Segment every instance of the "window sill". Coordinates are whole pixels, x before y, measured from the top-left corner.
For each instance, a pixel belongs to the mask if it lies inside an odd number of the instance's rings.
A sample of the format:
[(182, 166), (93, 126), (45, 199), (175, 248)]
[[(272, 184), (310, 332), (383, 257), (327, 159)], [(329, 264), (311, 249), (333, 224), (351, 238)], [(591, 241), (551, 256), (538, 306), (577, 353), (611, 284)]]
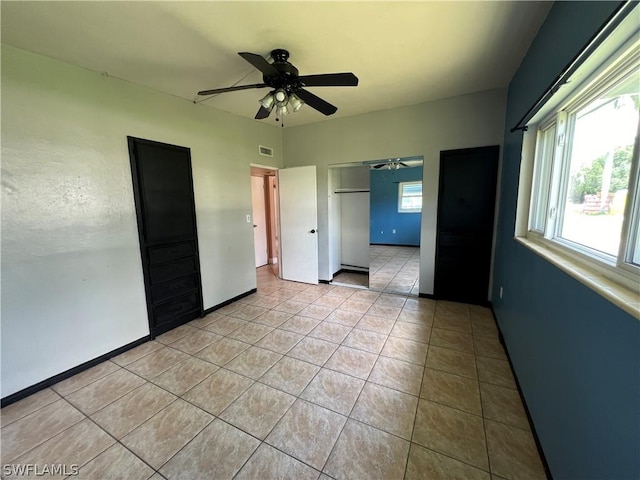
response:
[(640, 320), (640, 293), (614, 282), (610, 279), (590, 268), (534, 240), (524, 237), (515, 237), (516, 240), (583, 284), (596, 292), (629, 314)]

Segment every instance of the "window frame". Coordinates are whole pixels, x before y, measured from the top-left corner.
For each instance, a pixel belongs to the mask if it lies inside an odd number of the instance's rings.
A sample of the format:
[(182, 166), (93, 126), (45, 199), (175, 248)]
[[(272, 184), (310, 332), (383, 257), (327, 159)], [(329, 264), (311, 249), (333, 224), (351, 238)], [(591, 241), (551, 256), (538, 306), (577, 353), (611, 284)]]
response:
[[(398, 187), (398, 200), (397, 209), (398, 213), (422, 213), (422, 199), (423, 195), (422, 188), (423, 180), (417, 180), (415, 181), (409, 181), (399, 182)], [(419, 208), (402, 208), (402, 202), (403, 198), (408, 197), (418, 197), (418, 195), (405, 195), (403, 186), (408, 185), (413, 185), (416, 184), (420, 184), (421, 192), (419, 196), (421, 199), (421, 203)]]
[[(609, 57), (598, 65), (589, 67), (578, 74), (579, 83), (575, 82), (564, 96), (552, 97), (528, 123), (523, 144), (523, 166), (520, 186), (525, 192), (518, 198), (518, 213), (519, 219), (516, 223), (516, 237), (525, 237), (601, 274), (614, 282), (637, 292), (640, 281), (640, 265), (633, 263), (633, 257), (640, 258), (640, 240), (635, 239), (640, 232), (640, 158), (640, 121), (634, 143), (628, 188), (619, 248), (616, 255), (610, 255), (587, 246), (561, 237), (567, 194), (570, 182), (571, 147), (577, 113), (604, 93), (623, 82), (640, 67), (640, 43), (636, 32), (625, 41), (618, 43)], [(552, 155), (547, 155), (544, 134), (555, 128)]]

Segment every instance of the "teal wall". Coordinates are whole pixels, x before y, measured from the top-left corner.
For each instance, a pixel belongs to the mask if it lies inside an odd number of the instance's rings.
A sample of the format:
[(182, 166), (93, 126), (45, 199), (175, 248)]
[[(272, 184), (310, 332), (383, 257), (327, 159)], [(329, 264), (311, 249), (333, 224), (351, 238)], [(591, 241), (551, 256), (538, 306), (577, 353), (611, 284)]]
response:
[(370, 171), (370, 235), (369, 240), (371, 244), (380, 244), (414, 246), (420, 246), (421, 213), (398, 213), (398, 194), (399, 182), (418, 181), (422, 180), (423, 172), (422, 166), (395, 170), (382, 169)]
[[(640, 479), (640, 322), (514, 240), (516, 202), (522, 142), (522, 132), (509, 133), (509, 128), (513, 126), (618, 6), (618, 2), (556, 2), (509, 86), (508, 97), (492, 301), (505, 342), (552, 474), (555, 479)], [(499, 286), (504, 286), (504, 298), (498, 299)]]

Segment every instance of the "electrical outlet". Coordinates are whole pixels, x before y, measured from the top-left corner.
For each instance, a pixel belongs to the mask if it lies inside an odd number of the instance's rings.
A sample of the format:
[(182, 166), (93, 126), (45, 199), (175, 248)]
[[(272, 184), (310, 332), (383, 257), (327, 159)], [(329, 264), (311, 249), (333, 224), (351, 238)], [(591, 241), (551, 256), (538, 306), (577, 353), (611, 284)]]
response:
[(499, 298), (502, 299), (503, 297), (503, 288), (504, 287), (500, 286), (499, 291)]

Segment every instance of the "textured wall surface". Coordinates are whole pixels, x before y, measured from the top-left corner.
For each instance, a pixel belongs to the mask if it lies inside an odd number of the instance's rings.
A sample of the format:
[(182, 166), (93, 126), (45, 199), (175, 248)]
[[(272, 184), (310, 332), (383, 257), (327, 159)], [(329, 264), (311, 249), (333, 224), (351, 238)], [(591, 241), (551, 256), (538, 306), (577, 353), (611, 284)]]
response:
[(252, 226), (245, 219), (251, 213), (250, 162), (265, 163), (266, 157), (257, 156), (258, 144), (274, 147), (273, 166), (281, 166), (282, 156), (281, 133), (278, 128), (208, 108), (3, 45), (2, 64), (2, 397), (6, 396), (136, 340), (149, 333), (127, 141), (129, 135), (191, 148), (204, 304), (205, 309), (256, 287)]
[[(640, 479), (640, 322), (514, 240), (515, 217), (522, 139), (522, 134), (508, 131), (598, 29), (617, 6), (617, 2), (557, 2), (553, 7), (509, 87), (502, 171), (500, 209), (494, 271), (492, 303), (517, 375), (553, 476), (557, 479)], [(498, 292), (501, 285), (505, 295), (500, 300)]]

